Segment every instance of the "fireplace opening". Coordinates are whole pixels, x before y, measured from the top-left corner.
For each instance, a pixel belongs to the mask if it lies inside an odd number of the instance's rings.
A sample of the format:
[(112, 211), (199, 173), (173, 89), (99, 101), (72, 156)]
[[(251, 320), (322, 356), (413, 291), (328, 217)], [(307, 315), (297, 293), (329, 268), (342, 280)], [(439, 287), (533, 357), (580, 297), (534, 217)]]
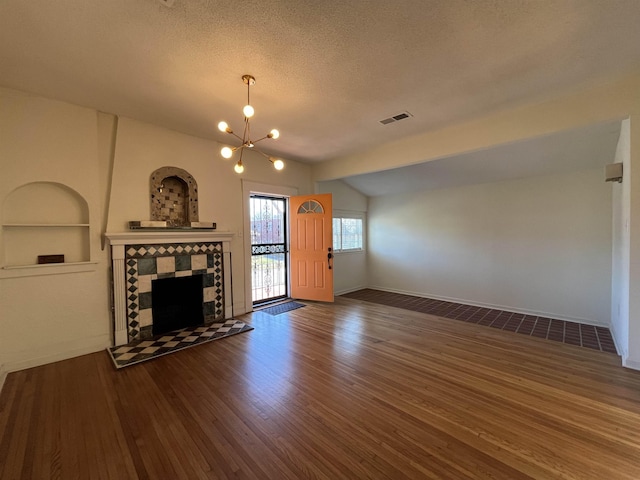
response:
[(194, 275), (187, 277), (177, 277), (152, 280), (152, 314), (153, 318), (152, 335), (158, 335), (182, 328), (204, 324), (203, 301), (203, 275)]

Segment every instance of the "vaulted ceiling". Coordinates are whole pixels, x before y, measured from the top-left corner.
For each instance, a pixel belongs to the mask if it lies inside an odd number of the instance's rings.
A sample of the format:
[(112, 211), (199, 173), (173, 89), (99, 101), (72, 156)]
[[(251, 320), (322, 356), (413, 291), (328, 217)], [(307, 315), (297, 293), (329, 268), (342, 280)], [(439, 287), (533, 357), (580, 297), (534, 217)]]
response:
[[(252, 74), (258, 81), (252, 89), (252, 103), (256, 110), (252, 130), (265, 133), (275, 126), (281, 131), (281, 138), (268, 144), (268, 152), (310, 163), (337, 158), (381, 144), (484, 115), (492, 111), (544, 99), (574, 89), (640, 70), (640, 2), (636, 0), (373, 0), (369, 1), (229, 0), (1, 0), (0, 5), (0, 85), (127, 116), (202, 137), (228, 141), (215, 127), (222, 118), (237, 130), (242, 124), (241, 108), (247, 97), (241, 75)], [(407, 111), (410, 117), (384, 126), (379, 121)]]

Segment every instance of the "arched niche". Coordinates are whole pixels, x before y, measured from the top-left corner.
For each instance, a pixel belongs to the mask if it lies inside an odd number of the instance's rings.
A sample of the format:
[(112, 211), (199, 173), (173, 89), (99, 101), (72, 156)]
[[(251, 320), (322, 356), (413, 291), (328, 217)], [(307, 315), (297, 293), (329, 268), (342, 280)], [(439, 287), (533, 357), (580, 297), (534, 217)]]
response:
[(2, 207), (2, 227), (4, 250), (4, 263), (8, 266), (33, 265), (38, 263), (38, 256), (47, 255), (64, 255), (64, 264), (90, 261), (89, 206), (83, 196), (73, 189), (63, 184), (52, 182), (32, 182), (16, 188), (4, 199)]
[(76, 223), (89, 223), (89, 212), (88, 203), (78, 192), (63, 184), (51, 182), (33, 182), (21, 186), (12, 191), (6, 198), (3, 204), (3, 223), (63, 223), (67, 224)]
[(190, 226), (191, 222), (199, 222), (198, 207), (198, 193), (197, 184), (193, 176), (181, 168), (166, 166), (154, 171), (150, 178), (150, 189), (151, 221), (166, 221), (168, 226)]

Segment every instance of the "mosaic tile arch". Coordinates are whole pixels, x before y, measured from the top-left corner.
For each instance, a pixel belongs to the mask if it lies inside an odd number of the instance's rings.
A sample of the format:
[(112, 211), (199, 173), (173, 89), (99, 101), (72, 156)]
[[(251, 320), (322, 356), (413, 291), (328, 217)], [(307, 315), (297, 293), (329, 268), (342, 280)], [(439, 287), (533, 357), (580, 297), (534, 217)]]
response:
[(125, 252), (125, 268), (127, 291), (126, 305), (127, 317), (127, 333), (129, 342), (152, 337), (153, 320), (152, 303), (152, 281), (158, 279), (202, 275), (203, 301), (203, 312), (206, 322), (223, 319), (225, 310), (224, 291), (223, 247), (222, 242), (196, 242), (192, 243), (174, 243), (127, 245)]
[(186, 226), (199, 221), (198, 194), (198, 188), (194, 177), (185, 170), (177, 167), (165, 166), (156, 170), (151, 174), (150, 183), (151, 221), (167, 221), (168, 226)]

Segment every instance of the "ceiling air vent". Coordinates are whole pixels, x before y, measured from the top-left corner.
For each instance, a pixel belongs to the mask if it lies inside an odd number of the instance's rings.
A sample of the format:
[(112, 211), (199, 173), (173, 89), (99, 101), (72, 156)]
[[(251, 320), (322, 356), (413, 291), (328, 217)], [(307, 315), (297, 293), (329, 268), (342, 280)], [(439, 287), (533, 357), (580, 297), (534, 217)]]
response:
[(409, 118), (413, 116), (412, 114), (406, 111), (405, 111), (379, 121), (381, 124), (385, 125)]

